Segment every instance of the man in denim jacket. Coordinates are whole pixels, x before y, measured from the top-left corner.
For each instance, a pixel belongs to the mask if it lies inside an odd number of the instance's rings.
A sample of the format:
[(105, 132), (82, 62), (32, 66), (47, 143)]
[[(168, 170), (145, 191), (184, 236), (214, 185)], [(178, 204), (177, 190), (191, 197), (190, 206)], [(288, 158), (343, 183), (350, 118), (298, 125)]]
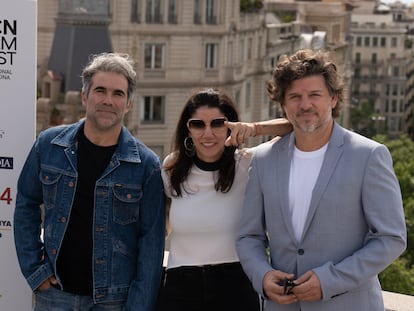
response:
[[(165, 227), (165, 204), (158, 157), (140, 141), (131, 135), (122, 124), (124, 116), (130, 110), (136, 86), (136, 74), (127, 55), (104, 53), (94, 57), (83, 72), (82, 102), (86, 110), (86, 119), (74, 124), (51, 128), (41, 133), (32, 148), (19, 178), (14, 223), (16, 249), (22, 272), (35, 293), (34, 310), (50, 311), (75, 310), (152, 310), (161, 280)], [(42, 216), (43, 220), (43, 239), (41, 238)]]

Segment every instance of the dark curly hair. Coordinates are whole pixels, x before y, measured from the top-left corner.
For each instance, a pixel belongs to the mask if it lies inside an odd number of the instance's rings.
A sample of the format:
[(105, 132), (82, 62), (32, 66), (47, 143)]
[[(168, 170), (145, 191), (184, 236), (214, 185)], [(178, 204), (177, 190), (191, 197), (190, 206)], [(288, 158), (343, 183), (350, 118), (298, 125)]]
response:
[(283, 109), (284, 101), (284, 97), (287, 90), (291, 85), (293, 81), (307, 77), (317, 75), (323, 76), (327, 88), (331, 96), (336, 95), (338, 98), (337, 105), (333, 108), (332, 113), (333, 118), (339, 117), (344, 100), (344, 85), (342, 79), (338, 73), (336, 65), (333, 62), (327, 52), (307, 50), (299, 50), (291, 56), (285, 55), (280, 58), (273, 72), (272, 79), (267, 82), (267, 91), (270, 99), (280, 103), (280, 104)]

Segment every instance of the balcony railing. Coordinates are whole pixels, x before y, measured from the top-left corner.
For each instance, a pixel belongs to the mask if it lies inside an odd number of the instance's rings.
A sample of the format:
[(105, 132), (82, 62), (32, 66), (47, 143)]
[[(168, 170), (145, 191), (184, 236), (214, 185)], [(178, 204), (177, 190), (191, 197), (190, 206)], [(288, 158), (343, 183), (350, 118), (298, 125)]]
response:
[(383, 297), (386, 311), (410, 311), (414, 310), (414, 296), (405, 295), (391, 292), (383, 291)]

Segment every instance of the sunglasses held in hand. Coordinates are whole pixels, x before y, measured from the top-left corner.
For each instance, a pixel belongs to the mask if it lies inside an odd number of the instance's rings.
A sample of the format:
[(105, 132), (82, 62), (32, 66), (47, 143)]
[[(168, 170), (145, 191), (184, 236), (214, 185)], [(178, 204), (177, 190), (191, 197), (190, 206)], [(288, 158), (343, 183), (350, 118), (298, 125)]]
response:
[(284, 289), (284, 295), (288, 295), (293, 293), (291, 291), (296, 285), (292, 279), (285, 278), (284, 280), (278, 282), (278, 285), (283, 287)]

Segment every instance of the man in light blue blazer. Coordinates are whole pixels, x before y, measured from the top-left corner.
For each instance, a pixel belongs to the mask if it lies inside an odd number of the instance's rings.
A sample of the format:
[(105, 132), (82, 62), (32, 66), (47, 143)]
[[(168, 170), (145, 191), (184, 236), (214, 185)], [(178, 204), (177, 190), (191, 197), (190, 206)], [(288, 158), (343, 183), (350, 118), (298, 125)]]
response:
[(390, 153), (385, 146), (343, 128), (333, 121), (339, 114), (344, 94), (343, 85), (335, 65), (326, 53), (302, 50), (289, 57), (283, 57), (277, 64), (268, 87), (269, 96), (280, 103), (287, 118), (293, 125), (295, 131), (272, 144), (263, 144), (257, 148), (252, 160), (241, 222), (237, 240), (237, 248), (242, 265), (257, 292), (265, 298), (265, 311), (323, 311), (327, 310), (342, 311), (356, 310), (363, 311), (383, 311), (384, 307), (378, 275), (404, 251), (406, 246), (406, 230), (400, 188), (393, 169)]

